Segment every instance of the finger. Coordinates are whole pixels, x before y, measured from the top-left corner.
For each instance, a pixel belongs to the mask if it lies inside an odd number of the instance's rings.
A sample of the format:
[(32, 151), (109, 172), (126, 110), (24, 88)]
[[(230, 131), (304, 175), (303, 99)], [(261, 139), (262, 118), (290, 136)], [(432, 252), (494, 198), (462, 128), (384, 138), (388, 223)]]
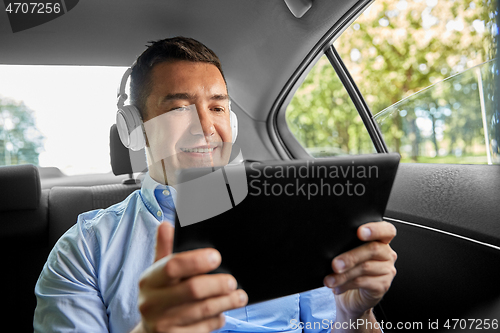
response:
[(217, 297), (229, 294), (236, 289), (237, 284), (235, 278), (228, 274), (216, 274), (214, 275), (202, 275), (193, 277), (183, 281), (177, 285), (165, 288), (148, 288), (143, 290), (139, 303), (140, 312), (145, 316), (149, 318), (158, 318), (166, 309), (188, 303), (200, 301), (210, 297)]
[(387, 261), (395, 262), (396, 255), (389, 245), (376, 241), (372, 241), (340, 255), (333, 259), (332, 266), (333, 271), (338, 274), (346, 271), (365, 261), (372, 260)]
[(200, 249), (178, 253), (166, 265), (164, 271), (166, 275), (173, 279), (179, 279), (188, 278), (192, 276), (207, 273), (213, 270), (219, 266), (221, 262), (221, 255), (216, 249), (210, 248), (206, 248), (204, 249)]
[(340, 286), (333, 288), (334, 293), (338, 295), (342, 294), (349, 290), (359, 289), (363, 296), (370, 299), (375, 300), (375, 301), (383, 297), (383, 296), (389, 289), (394, 276), (384, 275), (382, 276), (361, 276), (354, 279)]
[(219, 274), (209, 275), (205, 274), (191, 278), (180, 283), (178, 288), (176, 288), (179, 295), (177, 295), (179, 299), (183, 299), (184, 302), (206, 299), (206, 298), (224, 295), (236, 290), (237, 284), (236, 280), (232, 275), (226, 274)]
[(361, 276), (376, 276), (389, 275), (396, 276), (396, 269), (391, 261), (366, 261), (343, 273), (339, 274), (331, 274), (324, 278), (324, 283), (325, 285), (330, 288), (338, 287), (350, 282), (354, 279)]
[(155, 257), (154, 262), (155, 262), (171, 254), (172, 252), (173, 244), (174, 228), (171, 224), (167, 222), (162, 222), (159, 226), (157, 230), (156, 244), (155, 253)]
[(183, 326), (195, 323), (217, 315), (223, 312), (242, 307), (246, 305), (248, 300), (247, 294), (242, 290), (235, 290), (228, 295), (210, 298), (193, 303), (189, 303), (171, 310), (169, 314), (178, 319), (177, 320), (176, 325)]
[(221, 261), (220, 253), (216, 250), (207, 248), (177, 253), (160, 259), (146, 270), (141, 277), (140, 283), (140, 287), (144, 287), (157, 288), (178, 283), (181, 279), (188, 278), (192, 276), (207, 273), (213, 270), (219, 266)]
[(357, 231), (358, 238), (363, 241), (379, 241), (388, 245), (396, 235), (397, 231), (394, 225), (387, 222), (383, 221), (381, 222), (375, 222), (367, 223), (359, 227)]

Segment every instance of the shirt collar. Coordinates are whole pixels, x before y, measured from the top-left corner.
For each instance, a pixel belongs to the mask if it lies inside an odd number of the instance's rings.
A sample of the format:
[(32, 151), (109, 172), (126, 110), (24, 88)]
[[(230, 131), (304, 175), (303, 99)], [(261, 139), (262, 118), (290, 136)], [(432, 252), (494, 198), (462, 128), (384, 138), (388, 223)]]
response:
[(163, 212), (162, 208), (155, 195), (155, 190), (158, 189), (164, 190), (168, 190), (172, 197), (174, 204), (176, 201), (177, 193), (174, 187), (167, 185), (162, 184), (156, 181), (147, 172), (142, 182), (141, 193), (142, 200), (151, 214), (160, 222), (166, 220), (165, 212)]

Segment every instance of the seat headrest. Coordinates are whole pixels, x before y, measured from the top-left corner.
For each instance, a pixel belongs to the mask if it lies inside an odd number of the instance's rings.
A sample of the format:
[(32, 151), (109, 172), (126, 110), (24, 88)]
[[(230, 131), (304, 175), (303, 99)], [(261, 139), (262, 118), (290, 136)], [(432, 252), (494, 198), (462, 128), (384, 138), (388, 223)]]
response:
[(143, 172), (147, 171), (146, 155), (144, 149), (137, 151), (132, 151), (125, 147), (120, 140), (116, 124), (112, 124), (110, 131), (110, 154), (112, 170), (115, 175), (119, 175), (130, 174), (136, 172)]
[(41, 191), (41, 186), (39, 172), (37, 167), (30, 164), (24, 165), (4, 166), (0, 166), (0, 211), (24, 210), (31, 209), (37, 209), (40, 203)]

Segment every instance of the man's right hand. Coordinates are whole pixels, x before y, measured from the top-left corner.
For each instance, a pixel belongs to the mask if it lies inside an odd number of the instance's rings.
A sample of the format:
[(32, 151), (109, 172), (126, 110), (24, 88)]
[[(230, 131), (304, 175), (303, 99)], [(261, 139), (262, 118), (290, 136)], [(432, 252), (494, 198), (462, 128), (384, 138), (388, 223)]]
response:
[(217, 268), (221, 262), (220, 253), (214, 249), (201, 249), (172, 254), (172, 249), (174, 229), (169, 223), (163, 223), (158, 227), (155, 263), (142, 274), (139, 283), (139, 298), (138, 302), (142, 320), (133, 332), (187, 332), (191, 333), (202, 332), (210, 332), (222, 327), (225, 321), (223, 312), (247, 305), (247, 294), (242, 290), (236, 290), (236, 280), (230, 274), (205, 274)]

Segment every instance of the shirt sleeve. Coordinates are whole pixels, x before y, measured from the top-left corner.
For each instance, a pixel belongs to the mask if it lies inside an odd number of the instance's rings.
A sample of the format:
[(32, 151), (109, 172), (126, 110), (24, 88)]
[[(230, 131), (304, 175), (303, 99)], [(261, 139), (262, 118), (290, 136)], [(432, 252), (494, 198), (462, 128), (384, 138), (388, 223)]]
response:
[(325, 287), (312, 290), (300, 294), (300, 322), (303, 323), (303, 333), (330, 333), (335, 322), (336, 316), (336, 307), (334, 295), (331, 289)]
[(96, 262), (98, 254), (98, 244), (91, 225), (86, 223), (81, 215), (77, 224), (68, 230), (59, 240), (51, 252), (35, 287), (35, 294), (37, 298), (37, 305), (34, 317), (34, 332), (108, 332), (108, 319), (105, 305), (100, 294), (96, 271)]

